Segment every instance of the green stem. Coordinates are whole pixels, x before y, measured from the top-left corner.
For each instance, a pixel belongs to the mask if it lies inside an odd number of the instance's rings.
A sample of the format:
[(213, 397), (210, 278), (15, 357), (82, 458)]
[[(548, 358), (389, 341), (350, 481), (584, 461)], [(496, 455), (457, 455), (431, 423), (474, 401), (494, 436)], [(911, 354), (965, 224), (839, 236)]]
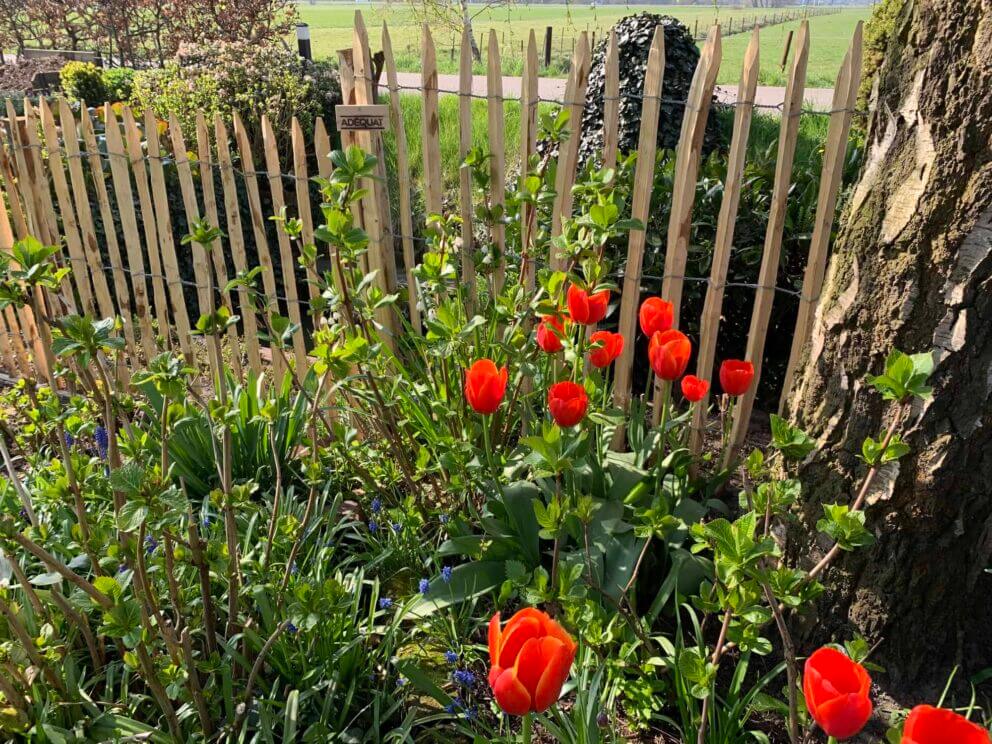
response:
[(521, 740), (522, 744), (530, 744), (532, 737), (532, 713), (527, 713), (522, 719)]
[(827, 744), (838, 744), (838, 740), (834, 737), (830, 736), (832, 737), (828, 737)]
[(663, 468), (662, 463), (664, 459), (667, 440), (667, 434), (666, 430), (668, 419), (669, 405), (672, 383), (666, 380), (662, 385), (661, 411), (659, 425), (659, 440), (656, 461), (657, 472), (656, 479), (656, 495), (659, 491), (661, 486), (663, 474)]
[(486, 460), (494, 480), (498, 483), (499, 480), (494, 462), (491, 443), (490, 422), (490, 416), (482, 416), (482, 423), (484, 438), (484, 445), (486, 456)]

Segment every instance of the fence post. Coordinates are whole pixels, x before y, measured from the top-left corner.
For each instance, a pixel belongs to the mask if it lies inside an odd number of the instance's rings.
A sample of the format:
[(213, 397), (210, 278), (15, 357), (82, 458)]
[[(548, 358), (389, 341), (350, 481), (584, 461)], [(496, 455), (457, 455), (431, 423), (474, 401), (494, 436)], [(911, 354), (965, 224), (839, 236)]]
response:
[[(760, 42), (758, 29), (754, 29), (746, 51), (740, 81), (727, 169), (726, 181), (717, 226), (710, 277), (700, 321), (700, 336), (695, 375), (705, 380), (711, 380), (726, 280), (737, 217), (751, 121), (753, 113), (758, 76)], [(689, 447), (694, 455), (699, 455), (702, 450), (710, 394), (709, 390), (695, 408), (690, 431)]]
[[(555, 185), (556, 196), (554, 201), (552, 217), (552, 236), (560, 235), (564, 221), (571, 216), (573, 202), (572, 187), (575, 177), (590, 63), (590, 56), (587, 33), (581, 32), (579, 43), (572, 60), (572, 66), (566, 87), (564, 105), (570, 112), (568, 125), (569, 133), (568, 138), (560, 145)], [(557, 256), (551, 256), (551, 267), (555, 270), (564, 270), (564, 262)]]
[(789, 30), (786, 39), (780, 64), (780, 70), (784, 71), (788, 58), (794, 33), (793, 30)]
[(842, 177), (849, 133), (861, 77), (862, 59), (862, 25), (859, 21), (835, 86), (819, 188), (817, 208), (800, 298), (797, 318), (779, 406), (780, 414), (786, 408), (800, 356), (811, 331), (814, 310), (821, 290), (825, 271), (831, 230), (835, 214), (837, 195)]
[(544, 48), (544, 66), (546, 67), (550, 65), (552, 44), (552, 26), (547, 26), (545, 31)]
[[(649, 211), (654, 179), (655, 159), (657, 148), (657, 130), (660, 113), (665, 63), (664, 33), (662, 25), (655, 28), (648, 59), (644, 83), (640, 130), (631, 209), (631, 217), (646, 223)], [(628, 240), (628, 251), (622, 286), (619, 326), (619, 331), (625, 338), (623, 350), (615, 368), (614, 405), (626, 411), (630, 398), (640, 290), (641, 272), (646, 235), (646, 230), (630, 230)], [(624, 427), (618, 427), (611, 446), (615, 450), (622, 449), (624, 440)]]
[(769, 208), (769, 217), (747, 344), (746, 357), (754, 366), (754, 380), (746, 394), (740, 398), (734, 412), (731, 439), (725, 458), (725, 465), (732, 459), (745, 437), (760, 381), (764, 349), (774, 296), (786, 215), (786, 209), (800, 120), (799, 112), (803, 99), (809, 50), (808, 21), (802, 21), (797, 38), (797, 50), (794, 56), (786, 90), (785, 103), (781, 120), (774, 185)]
[[(388, 194), (385, 187), (385, 161), (381, 133), (370, 131), (360, 131), (357, 138), (361, 146), (377, 158), (376, 177), (369, 185), (370, 194), (362, 200), (366, 218), (366, 227), (370, 240), (370, 267), (381, 269), (375, 281), (385, 295), (395, 292), (397, 271), (395, 259)], [(372, 84), (372, 69), (366, 29), (361, 11), (356, 11), (354, 17), (353, 52), (356, 104), (375, 104)], [(386, 330), (382, 335), (384, 342), (392, 349), (396, 350), (397, 336), (402, 324), (395, 308), (385, 306), (376, 311), (377, 317)]]
[[(505, 111), (503, 97), (502, 74), (499, 45), (495, 30), (490, 28), (488, 55), (487, 100), (489, 146), (491, 154), (490, 169), (491, 206), (504, 206), (505, 198), (505, 162), (504, 125)], [(497, 294), (501, 292), (505, 279), (505, 228), (502, 220), (498, 220), (492, 227), (492, 239), (500, 254), (496, 265), (494, 279), (494, 289)]]
[[(474, 243), (472, 189), (471, 175), (468, 168), (459, 168), (460, 209), (462, 246), (462, 260), (461, 274), (463, 286), (467, 289), (467, 313), (474, 313), (477, 298), (476, 271), (474, 259)], [(464, 160), (472, 146), (472, 95), (473, 77), (472, 73), (473, 59), (471, 46), (472, 42), (469, 26), (465, 25), (463, 29), (460, 57), (458, 106), (459, 114), (459, 159)], [(433, 102), (436, 108), (436, 94)]]
[(408, 304), (412, 327), (418, 333), (422, 332), (421, 318), (418, 306), (418, 289), (414, 271), (416, 263), (414, 250), (409, 161), (405, 127), (400, 100), (398, 80), (391, 40), (385, 21), (382, 30), (382, 47), (389, 91), (390, 109), (390, 120), (396, 142), (396, 163), (399, 186), (399, 210), (401, 238), (407, 282)]
[[(672, 304), (674, 312), (674, 325), (678, 327), (685, 269), (692, 229), (692, 213), (696, 191), (696, 183), (703, 139), (715, 82), (722, 58), (722, 43), (719, 25), (714, 25), (710, 32), (695, 72), (686, 105), (676, 157), (675, 173), (672, 191), (672, 203), (667, 235), (662, 296)], [(660, 419), (663, 390), (663, 382), (657, 377), (655, 384), (653, 419), (656, 425)]]

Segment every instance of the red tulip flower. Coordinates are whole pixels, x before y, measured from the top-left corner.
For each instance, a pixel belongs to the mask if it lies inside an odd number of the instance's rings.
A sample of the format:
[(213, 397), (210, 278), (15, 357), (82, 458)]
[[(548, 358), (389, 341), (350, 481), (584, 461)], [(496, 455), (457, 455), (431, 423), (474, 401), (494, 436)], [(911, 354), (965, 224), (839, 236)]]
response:
[(901, 744), (946, 744), (952, 742), (956, 744), (989, 744), (990, 740), (988, 730), (951, 710), (938, 708), (927, 705), (920, 705), (913, 708), (904, 725)]
[(563, 348), (562, 338), (564, 334), (565, 318), (561, 315), (557, 316), (543, 316), (541, 321), (536, 330), (536, 340), (539, 347), (544, 351), (548, 353), (555, 353), (561, 351)]
[(553, 419), (562, 427), (572, 427), (579, 423), (584, 417), (588, 408), (588, 395), (582, 385), (569, 381), (564, 381), (551, 385), (548, 392), (548, 407)]
[(465, 379), (465, 397), (470, 406), (478, 413), (486, 415), (494, 413), (498, 408), (503, 398), (507, 384), (508, 376), (506, 367), (497, 368), (494, 362), (488, 359), (480, 359), (472, 364), (466, 372)]
[(559, 698), (562, 687), (567, 678), (577, 650), (577, 644), (562, 627), (543, 612), (533, 608), (524, 608), (516, 613), (501, 630), (499, 612), (490, 619), (488, 639), (491, 664), (489, 682), (496, 700), (502, 710), (511, 715), (523, 716), (533, 712), (542, 713)]
[(686, 335), (674, 328), (666, 331), (655, 333), (651, 338), (648, 351), (650, 365), (657, 376), (665, 381), (673, 381), (682, 376), (688, 364), (691, 353), (691, 343)]
[(722, 362), (719, 372), (719, 376), (721, 387), (726, 394), (733, 396), (740, 396), (747, 392), (754, 377), (754, 368), (751, 362), (731, 359)]
[(696, 403), (702, 400), (709, 390), (709, 382), (692, 375), (687, 375), (681, 381), (681, 389), (684, 396), (690, 403)]
[(830, 647), (823, 647), (812, 654), (806, 661), (804, 670), (803, 689), (808, 710), (821, 729), (829, 736), (842, 740), (852, 737), (862, 730), (871, 715), (873, 707), (869, 695), (871, 680), (865, 668), (840, 651)]
[(585, 325), (591, 325), (600, 322), (606, 315), (611, 291), (605, 290), (591, 294), (573, 284), (569, 286), (567, 293), (567, 303), (570, 317), (576, 322)]
[(639, 322), (642, 332), (650, 339), (657, 333), (667, 331), (673, 326), (674, 318), (674, 309), (671, 303), (659, 297), (650, 297), (643, 302), (639, 310)]
[(624, 338), (621, 334), (604, 331), (598, 331), (590, 335), (590, 342), (597, 346), (589, 352), (589, 361), (595, 368), (605, 368), (621, 355), (624, 344)]

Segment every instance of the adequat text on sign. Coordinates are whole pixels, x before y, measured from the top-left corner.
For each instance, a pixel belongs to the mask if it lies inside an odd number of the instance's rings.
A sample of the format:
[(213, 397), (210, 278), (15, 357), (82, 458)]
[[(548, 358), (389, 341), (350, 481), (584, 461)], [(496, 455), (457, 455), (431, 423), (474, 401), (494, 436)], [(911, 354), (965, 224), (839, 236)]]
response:
[(383, 131), (389, 128), (388, 106), (367, 104), (359, 105), (351, 105), (344, 104), (335, 106), (335, 115), (338, 131)]

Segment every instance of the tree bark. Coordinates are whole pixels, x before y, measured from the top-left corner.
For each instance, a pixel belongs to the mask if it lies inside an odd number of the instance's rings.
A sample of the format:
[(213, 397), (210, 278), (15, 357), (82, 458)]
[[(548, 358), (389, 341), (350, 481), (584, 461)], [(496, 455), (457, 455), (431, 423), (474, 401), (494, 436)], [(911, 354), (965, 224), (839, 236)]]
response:
[(814, 618), (800, 623), (801, 652), (829, 640), (845, 640), (857, 632), (879, 647), (872, 658), (887, 669), (877, 679), (900, 703), (933, 702), (956, 664), (968, 673), (992, 665), (992, 575), (986, 573), (992, 553), (992, 0), (909, 0), (899, 19), (880, 73), (869, 129), (867, 159), (838, 236), (790, 411), (792, 419), (820, 442), (822, 448), (803, 465), (804, 501), (794, 549), (815, 561), (829, 545), (814, 529), (825, 503), (847, 502), (867, 467), (856, 458), (866, 435), (878, 439), (892, 412), (865, 378), (883, 370), (885, 356), (893, 347), (909, 353), (934, 351), (933, 399), (914, 404), (905, 426), (912, 454), (884, 468), (866, 502), (867, 525), (877, 539), (873, 546), (843, 556), (823, 577), (828, 589)]

